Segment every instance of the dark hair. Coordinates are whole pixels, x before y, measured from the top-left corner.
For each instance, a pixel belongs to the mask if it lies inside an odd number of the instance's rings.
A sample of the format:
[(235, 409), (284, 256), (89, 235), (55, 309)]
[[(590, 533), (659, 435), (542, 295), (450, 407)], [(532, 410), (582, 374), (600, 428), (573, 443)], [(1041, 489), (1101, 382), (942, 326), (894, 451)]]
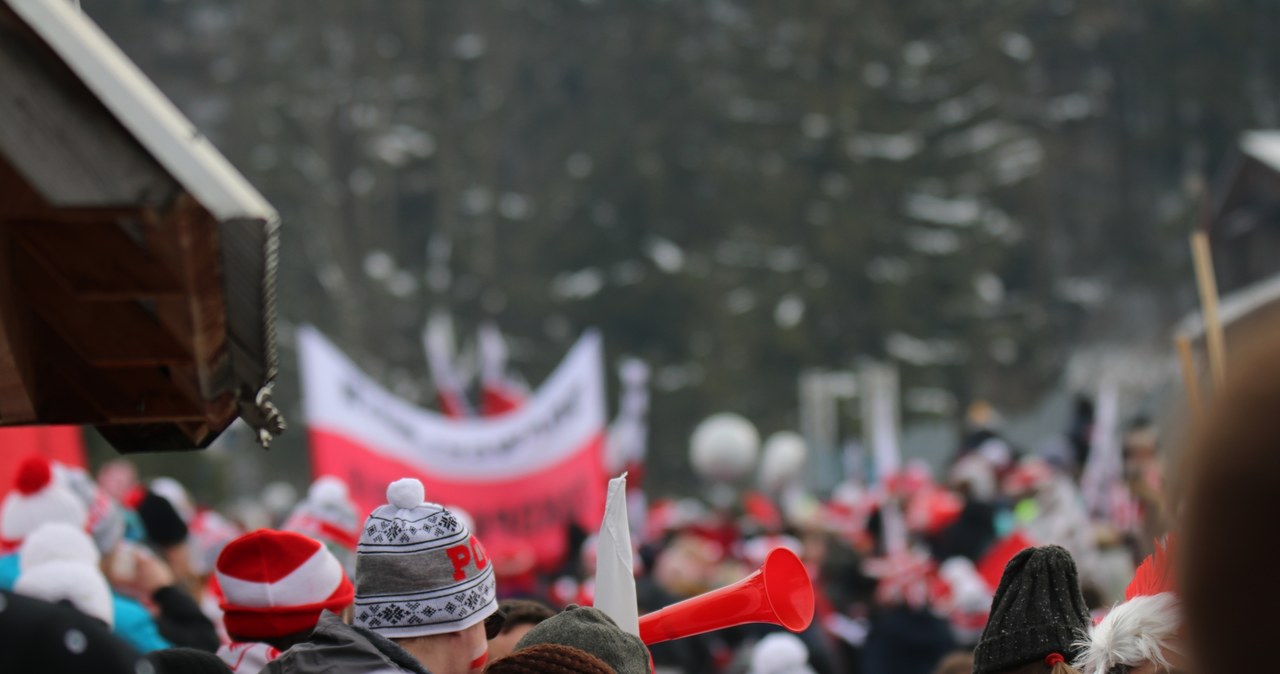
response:
[(616, 674), (615, 670), (598, 658), (580, 649), (558, 644), (542, 644), (518, 650), (509, 656), (494, 661), (485, 671), (490, 674)]
[(500, 602), (499, 610), (505, 613), (506, 618), (501, 633), (506, 633), (515, 627), (521, 625), (536, 625), (555, 615), (555, 611), (544, 603), (529, 599), (507, 599)]
[(1225, 387), (1215, 388), (1207, 416), (1195, 433), (1183, 470), (1186, 482), (1181, 536), (1176, 543), (1179, 590), (1183, 600), (1185, 626), (1194, 654), (1206, 672), (1274, 671), (1275, 657), (1267, 646), (1280, 628), (1275, 607), (1280, 600), (1280, 577), (1275, 572), (1276, 513), (1280, 505), (1280, 344), (1275, 338), (1280, 324), (1269, 322), (1255, 336), (1250, 348), (1239, 350), (1233, 342)]

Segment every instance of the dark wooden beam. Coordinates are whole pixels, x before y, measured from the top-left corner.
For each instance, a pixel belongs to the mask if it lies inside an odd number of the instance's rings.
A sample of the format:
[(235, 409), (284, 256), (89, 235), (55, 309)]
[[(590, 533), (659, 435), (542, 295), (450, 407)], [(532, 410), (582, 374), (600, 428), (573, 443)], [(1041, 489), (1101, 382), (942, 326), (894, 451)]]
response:
[(217, 221), (189, 195), (184, 193), (176, 199), (171, 208), (159, 218), (145, 221), (147, 236), (155, 255), (178, 275), (185, 294), (178, 298), (162, 298), (155, 302), (157, 318), (194, 358), (190, 368), (175, 368), (175, 379), (190, 384), (202, 400), (213, 400), (233, 391), (227, 336), (227, 304), (221, 276), (222, 270)]
[(111, 301), (181, 297), (181, 288), (175, 278), (154, 255), (128, 235), (120, 226), (112, 222), (65, 224), (58, 222), (38, 222), (21, 221), (7, 225), (15, 241), (25, 248), (26, 252), (45, 267), (77, 301)]
[(29, 423), (37, 420), (34, 396), (33, 367), (25, 337), (25, 324), (23, 313), (29, 310), (18, 301), (12, 283), (11, 248), (5, 232), (0, 227), (0, 423)]
[(149, 312), (141, 304), (132, 301), (112, 302), (77, 302), (40, 263), (16, 249), (13, 258), (16, 288), (23, 300), (68, 343), (77, 354), (93, 367), (126, 367), (165, 364), (173, 366), (192, 364), (192, 354)]
[(33, 319), (33, 336), (39, 340), (39, 348), (36, 354), (41, 376), (38, 394), (38, 409), (42, 423), (106, 424), (113, 423), (149, 423), (204, 420), (208, 413), (201, 401), (190, 399), (173, 383), (163, 366), (120, 367), (103, 369), (91, 367), (61, 335), (54, 327), (42, 319)]

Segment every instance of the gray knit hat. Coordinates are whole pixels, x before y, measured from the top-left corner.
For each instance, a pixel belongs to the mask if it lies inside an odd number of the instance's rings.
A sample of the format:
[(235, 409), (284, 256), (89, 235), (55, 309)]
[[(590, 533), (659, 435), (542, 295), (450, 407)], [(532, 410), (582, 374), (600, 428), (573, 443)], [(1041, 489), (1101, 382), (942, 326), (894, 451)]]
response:
[(516, 644), (516, 651), (540, 644), (560, 644), (580, 649), (602, 660), (609, 665), (619, 674), (648, 674), (650, 670), (648, 649), (639, 637), (625, 632), (606, 614), (595, 608), (571, 605), (562, 612), (536, 625)]
[(357, 548), (354, 611), (354, 624), (393, 639), (458, 632), (480, 623), (497, 610), (496, 585), (492, 567), (482, 545), (461, 520), (441, 505), (424, 502), (424, 487), (419, 480), (405, 478), (390, 484), (387, 491), (388, 504), (378, 507), (366, 520)]
[(1074, 662), (1079, 654), (1077, 645), (1086, 640), (1090, 623), (1089, 612), (1080, 590), (1074, 561), (1066, 549), (1051, 545), (1023, 550), (1010, 560), (1004, 571), (994, 597), (989, 619), (974, 653), (974, 674), (996, 674), (1058, 654), (1067, 663)]

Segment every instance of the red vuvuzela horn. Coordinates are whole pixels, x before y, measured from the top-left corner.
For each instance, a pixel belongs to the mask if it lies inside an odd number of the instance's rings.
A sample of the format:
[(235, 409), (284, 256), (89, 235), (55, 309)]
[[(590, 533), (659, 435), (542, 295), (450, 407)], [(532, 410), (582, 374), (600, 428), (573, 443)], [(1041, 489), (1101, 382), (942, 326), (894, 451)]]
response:
[(650, 645), (748, 623), (769, 623), (779, 625), (793, 632), (801, 632), (811, 624), (814, 613), (814, 591), (807, 570), (796, 554), (785, 548), (776, 548), (769, 553), (765, 561), (757, 571), (735, 584), (694, 597), (641, 617), (639, 623), (641, 640)]

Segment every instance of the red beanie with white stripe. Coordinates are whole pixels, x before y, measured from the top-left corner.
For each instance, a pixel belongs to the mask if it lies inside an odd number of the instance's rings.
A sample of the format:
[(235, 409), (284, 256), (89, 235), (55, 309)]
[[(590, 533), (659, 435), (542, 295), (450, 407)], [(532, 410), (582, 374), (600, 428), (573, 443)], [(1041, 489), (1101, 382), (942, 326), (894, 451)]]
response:
[(228, 544), (219, 556), (216, 565), (216, 577), (224, 597), (221, 607), (227, 632), (236, 640), (260, 640), (286, 636), (314, 628), (323, 610), (340, 611), (353, 602), (353, 587), (336, 558), (319, 542), (297, 533), (268, 530), (259, 530), (243, 536)]

